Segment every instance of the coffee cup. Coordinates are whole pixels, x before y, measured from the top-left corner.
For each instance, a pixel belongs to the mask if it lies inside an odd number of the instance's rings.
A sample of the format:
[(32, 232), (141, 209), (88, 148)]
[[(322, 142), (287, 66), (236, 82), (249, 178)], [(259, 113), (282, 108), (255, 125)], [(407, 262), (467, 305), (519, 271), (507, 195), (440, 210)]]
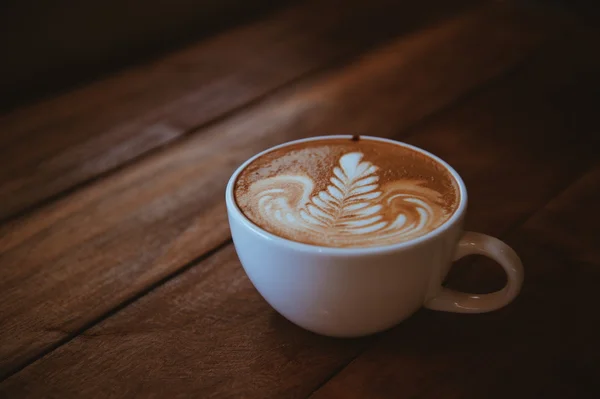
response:
[[(421, 308), (460, 313), (481, 313), (496, 310), (509, 304), (519, 294), (523, 281), (523, 267), (517, 254), (506, 243), (488, 235), (462, 230), (467, 208), (467, 190), (459, 174), (442, 159), (422, 149), (405, 143), (376, 137), (341, 135), (315, 137), (289, 142), (266, 150), (245, 161), (232, 175), (226, 189), (226, 202), (230, 228), (236, 252), (247, 275), (262, 297), (280, 314), (300, 327), (318, 334), (336, 337), (355, 337), (373, 334), (397, 325)], [(497, 262), (506, 271), (507, 283), (501, 290), (487, 294), (470, 294), (445, 288), (442, 284), (454, 261), (471, 254), (483, 255)]]

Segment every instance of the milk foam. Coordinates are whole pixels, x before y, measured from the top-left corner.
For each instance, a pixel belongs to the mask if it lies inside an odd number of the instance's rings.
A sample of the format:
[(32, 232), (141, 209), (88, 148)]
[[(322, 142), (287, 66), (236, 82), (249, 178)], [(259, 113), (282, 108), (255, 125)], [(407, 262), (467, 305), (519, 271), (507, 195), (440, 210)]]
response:
[[(273, 176), (259, 178), (250, 183), (238, 200), (243, 212), (264, 229), (282, 237), (311, 244), (336, 247), (365, 247), (392, 244), (417, 238), (436, 228), (449, 217), (448, 209), (444, 205), (443, 194), (428, 186), (425, 178), (413, 176), (383, 181), (384, 170), (365, 158), (365, 154), (359, 150), (341, 153), (334, 168), (320, 171), (319, 176), (313, 176), (298, 168), (292, 173), (284, 170)], [(317, 184), (321, 186), (321, 190), (316, 189)], [(327, 179), (325, 187), (323, 179)]]

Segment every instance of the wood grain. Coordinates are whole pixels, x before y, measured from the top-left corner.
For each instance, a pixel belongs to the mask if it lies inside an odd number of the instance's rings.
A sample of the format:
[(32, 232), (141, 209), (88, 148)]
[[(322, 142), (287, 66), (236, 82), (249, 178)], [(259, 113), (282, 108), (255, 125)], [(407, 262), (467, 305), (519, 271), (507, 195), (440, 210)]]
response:
[(0, 118), (0, 220), (25, 210), (87, 181), (95, 178), (177, 139), (262, 97), (282, 86), (326, 65), (350, 58), (373, 45), (396, 35), (423, 27), (476, 1), (462, 0), (451, 6), (440, 0), (431, 0), (407, 7), (392, 1), (360, 2), (345, 3), (343, 8), (338, 0), (308, 1), (283, 11), (265, 20), (237, 28), (151, 62), (58, 97), (9, 113)]
[(222, 195), (229, 174), (245, 159), (266, 147), (292, 139), (323, 133), (359, 131), (389, 137), (484, 82), (510, 69), (557, 29), (553, 19), (523, 13), (511, 7), (495, 4), (453, 19), (415, 35), (400, 38), (340, 69), (335, 69), (264, 100), (245, 112), (232, 117), (181, 143), (25, 217), (0, 227), (0, 263), (7, 265), (0, 270), (0, 321), (0, 370), (6, 373), (19, 367), (104, 315), (119, 304), (134, 297), (151, 285), (229, 239)]
[[(477, 323), (478, 317), (422, 312), (391, 332), (394, 339), (408, 330), (406, 339), (390, 342), (387, 335), (360, 340), (335, 340), (317, 336), (297, 328), (280, 318), (257, 294), (246, 279), (231, 247), (227, 247), (36, 362), (0, 385), (0, 394), (16, 397), (64, 397), (77, 394), (119, 397), (138, 395), (220, 397), (306, 397), (375, 340), (385, 341), (387, 346), (376, 343), (377, 357), (388, 346), (405, 349), (398, 356), (406, 362), (401, 370), (418, 378), (409, 382), (395, 371), (396, 357), (384, 358), (387, 374), (382, 383), (378, 377), (379, 361), (366, 362), (367, 371), (360, 369), (339, 383), (336, 377), (317, 394), (328, 397), (389, 397), (397, 387), (416, 393), (426, 392), (432, 385), (419, 382), (431, 373), (454, 376), (454, 356), (460, 357), (465, 340), (439, 341), (440, 330), (451, 334), (459, 329), (476, 342), (481, 330), (467, 329)], [(553, 41), (522, 68), (483, 91), (446, 110), (422, 126), (401, 133), (402, 120), (387, 116), (377, 102), (368, 109), (376, 128), (382, 116), (399, 128), (387, 126), (382, 135), (404, 139), (433, 151), (459, 169), (472, 191), (469, 227), (499, 236), (533, 213), (588, 169), (595, 159), (595, 151), (584, 138), (585, 130), (595, 128), (592, 109), (587, 103), (595, 94), (594, 77), (595, 65), (589, 63), (589, 47), (576, 36), (568, 35), (558, 41)], [(349, 88), (347, 82), (365, 82), (351, 79), (356, 68), (367, 68), (360, 63), (308, 86), (334, 98), (333, 86), (351, 91), (361, 87), (363, 96), (351, 96), (373, 101), (379, 97), (366, 95), (368, 87), (380, 88), (372, 84)], [(312, 91), (299, 88), (285, 102), (283, 96), (272, 101), (289, 117)], [(223, 125), (243, 129), (258, 121), (270, 107), (268, 102)], [(343, 114), (332, 107), (318, 121), (326, 126), (346, 126), (339, 116)], [(272, 128), (286, 139), (302, 133), (303, 125), (291, 134), (282, 116), (282, 123)], [(212, 230), (224, 224), (224, 216), (209, 217), (205, 214), (201, 218)], [(504, 311), (480, 317), (500, 317), (518, 307), (518, 303)], [(345, 370), (352, 370), (364, 361), (362, 355)], [(576, 131), (568, 124), (572, 119), (583, 123)], [(355, 115), (368, 127), (367, 113)], [(490, 346), (482, 346), (479, 358), (490, 352)], [(320, 115), (313, 107), (302, 115)], [(437, 359), (435, 351), (441, 347), (447, 350)], [(412, 363), (424, 367), (411, 373)], [(247, 148), (251, 143), (241, 140), (239, 147)], [(490, 326), (481, 328), (487, 333), (499, 326)], [(332, 85), (338, 79), (347, 83), (342, 86)], [(196, 140), (210, 140), (210, 132)], [(191, 148), (195, 140), (190, 140), (183, 148)], [(429, 318), (436, 318), (436, 323), (425, 324)], [(382, 50), (375, 59), (391, 52)], [(180, 250), (192, 245), (189, 240)]]

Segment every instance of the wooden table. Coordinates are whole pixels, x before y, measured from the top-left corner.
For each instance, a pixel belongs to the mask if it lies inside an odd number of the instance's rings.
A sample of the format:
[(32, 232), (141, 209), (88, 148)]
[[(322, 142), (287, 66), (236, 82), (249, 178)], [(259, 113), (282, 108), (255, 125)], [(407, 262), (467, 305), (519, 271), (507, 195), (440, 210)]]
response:
[[(597, 289), (600, 278), (600, 138), (600, 35), (596, 19), (555, 2), (509, 1), (341, 2), (330, 0), (297, 3), (245, 25), (234, 27), (180, 50), (61, 95), (12, 110), (0, 118), (0, 398), (190, 397), (206, 398), (600, 398), (600, 316)], [(224, 188), (229, 175), (243, 161), (260, 150), (295, 138), (340, 133), (360, 133), (397, 139), (420, 146), (444, 158), (464, 177), (471, 197), (466, 228), (502, 237), (520, 253), (527, 273), (522, 293), (514, 303), (500, 311), (479, 315), (461, 315), (423, 310), (387, 333), (346, 341), (314, 335), (290, 324), (265, 303), (246, 278), (232, 245), (224, 208)], [(498, 265), (471, 258), (456, 265), (446, 284), (464, 290), (489, 293), (503, 285), (504, 277)]]

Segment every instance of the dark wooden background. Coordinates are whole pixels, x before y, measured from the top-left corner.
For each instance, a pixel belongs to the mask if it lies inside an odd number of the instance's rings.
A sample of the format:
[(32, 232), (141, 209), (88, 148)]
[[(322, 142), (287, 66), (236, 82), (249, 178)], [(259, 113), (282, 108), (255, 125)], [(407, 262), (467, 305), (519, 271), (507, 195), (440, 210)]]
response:
[(91, 1), (69, 0), (30, 0), (26, 1), (5, 0), (0, 3), (0, 52), (3, 56), (0, 65), (0, 90), (3, 94), (0, 107), (9, 108), (59, 92), (63, 92), (108, 74), (117, 72), (125, 66), (151, 60), (174, 48), (181, 47), (203, 37), (260, 17), (291, 3), (292, 0), (115, 0)]
[[(600, 177), (598, 104), (600, 99), (600, 19), (590, 1), (442, 1), (316, 1), (231, 3), (243, 7), (231, 15), (211, 2), (174, 2), (171, 15), (164, 12), (166, 1), (139, 8), (139, 24), (130, 24), (132, 9), (114, 14), (116, 1), (70, 10), (66, 1), (28, 21), (26, 3), (8, 2), (3, 17), (2, 53), (9, 56), (2, 72), (4, 113), (0, 117), (0, 398), (54, 397), (356, 398), (600, 398), (600, 318), (596, 286), (600, 278)], [(340, 340), (309, 334), (276, 315), (247, 280), (231, 244), (223, 197), (226, 180), (238, 165), (258, 151), (289, 140), (316, 135), (356, 132), (401, 140), (422, 147), (444, 158), (463, 176), (471, 195), (466, 228), (502, 237), (520, 253), (527, 273), (522, 293), (512, 305), (484, 315), (460, 315), (423, 310), (391, 331), (362, 339)], [(476, 258), (459, 262), (446, 283), (463, 291), (490, 292), (502, 286), (505, 277), (496, 265)], [(81, 11), (97, 13), (106, 9), (115, 29), (105, 36), (96, 27), (75, 20)], [(63, 40), (70, 37), (64, 56), (48, 57)], [(69, 15), (60, 26), (47, 19), (55, 15)], [(195, 30), (197, 18), (212, 22)]]

